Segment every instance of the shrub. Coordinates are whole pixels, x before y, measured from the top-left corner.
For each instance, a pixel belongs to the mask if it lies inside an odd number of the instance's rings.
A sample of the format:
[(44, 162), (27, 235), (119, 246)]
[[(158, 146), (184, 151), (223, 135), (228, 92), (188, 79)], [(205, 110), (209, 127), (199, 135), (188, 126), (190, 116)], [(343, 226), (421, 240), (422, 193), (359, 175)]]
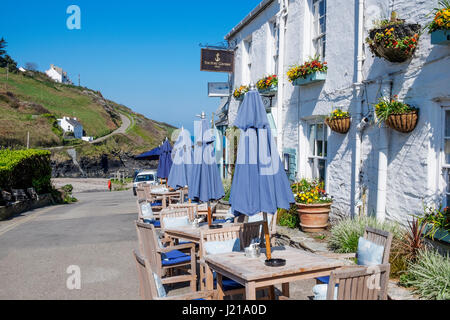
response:
[(26, 189), (32, 187), (40, 194), (50, 192), (51, 190), (51, 173), (50, 152), (41, 150), (20, 150), (14, 151), (9, 149), (0, 150), (0, 188), (8, 190), (15, 189)]
[(225, 195), (223, 199), (225, 201), (229, 201), (230, 196), (231, 192), (231, 183), (232, 185), (231, 179), (225, 179), (224, 181), (223, 179), (223, 183), (225, 194)]
[(394, 222), (380, 222), (374, 217), (359, 217), (357, 218), (347, 218), (342, 220), (331, 229), (331, 235), (329, 241), (329, 247), (334, 251), (338, 253), (355, 253), (357, 250), (359, 238), (362, 237), (367, 226), (386, 231), (391, 232), (395, 238), (399, 239), (403, 235), (400, 226)]
[(444, 257), (434, 250), (421, 250), (418, 254), (417, 261), (409, 264), (408, 274), (402, 277), (401, 280), (404, 285), (413, 287), (415, 292), (423, 298), (430, 300), (450, 300), (450, 258), (448, 254)]
[(288, 211), (284, 209), (280, 209), (278, 212), (278, 225), (286, 227), (293, 229), (298, 229), (300, 226), (300, 220), (297, 212), (297, 208), (296, 205), (292, 205), (289, 211)]

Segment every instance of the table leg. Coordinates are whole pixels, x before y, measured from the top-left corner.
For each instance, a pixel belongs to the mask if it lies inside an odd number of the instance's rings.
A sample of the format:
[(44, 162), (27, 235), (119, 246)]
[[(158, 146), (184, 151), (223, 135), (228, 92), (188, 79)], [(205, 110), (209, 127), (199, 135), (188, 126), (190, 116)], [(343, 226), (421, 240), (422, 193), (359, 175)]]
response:
[(166, 195), (163, 195), (162, 201), (162, 205), (163, 209), (166, 209), (167, 207), (167, 202), (166, 204), (167, 198), (166, 200)]
[(223, 278), (221, 274), (217, 273), (217, 296), (218, 300), (223, 300), (224, 298), (223, 284), (222, 282)]
[[(210, 291), (214, 290), (214, 282), (212, 270), (207, 266), (201, 266), (202, 270), (203, 272), (204, 270), (206, 281), (206, 290), (208, 290)], [(202, 285), (202, 290), (203, 288), (203, 279), (201, 279)]]
[(250, 300), (255, 301), (256, 299), (256, 291), (255, 282), (247, 282), (245, 286), (245, 298), (246, 300)]
[(289, 298), (290, 296), (290, 287), (289, 283), (283, 283), (282, 286), (282, 293), (284, 297)]

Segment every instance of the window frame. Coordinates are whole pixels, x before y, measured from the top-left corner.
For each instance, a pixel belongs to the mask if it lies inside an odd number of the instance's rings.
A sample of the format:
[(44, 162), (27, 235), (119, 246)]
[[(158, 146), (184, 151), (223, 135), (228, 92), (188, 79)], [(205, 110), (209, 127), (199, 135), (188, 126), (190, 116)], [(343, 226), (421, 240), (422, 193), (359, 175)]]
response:
[[(314, 53), (314, 55), (318, 54), (322, 60), (325, 60), (326, 54), (326, 46), (327, 26), (326, 22), (327, 16), (327, 0), (310, 0), (310, 4), (311, 22), (312, 26), (311, 31), (311, 36), (312, 50)], [(321, 31), (320, 25), (320, 21), (323, 17), (325, 20), (325, 32), (315, 34)], [(324, 2), (325, 11), (323, 16), (320, 16), (320, 2)], [(315, 9), (315, 5), (317, 1), (317, 6), (318, 10), (316, 15)], [(319, 43), (322, 39), (326, 39), (322, 43), (320, 46)], [(315, 27), (317, 22), (317, 28)]]
[(450, 187), (449, 183), (450, 177), (450, 163), (447, 163), (445, 150), (446, 144), (446, 140), (450, 140), (450, 136), (446, 136), (446, 118), (447, 112), (450, 113), (450, 106), (443, 106), (442, 109), (443, 116), (442, 117), (442, 130), (441, 132), (442, 136), (441, 157), (440, 166), (442, 175), (444, 182), (441, 189), (443, 196), (444, 201), (443, 202), (445, 206), (450, 206), (450, 201), (446, 200), (450, 198)]
[[(327, 186), (328, 172), (327, 173), (328, 162), (328, 147), (329, 133), (328, 127), (325, 123), (323, 119), (315, 119), (307, 122), (307, 126), (308, 132), (307, 138), (309, 146), (308, 157), (308, 163), (310, 167), (312, 175), (311, 174), (312, 178), (318, 178), (314, 176), (319, 169), (318, 167), (319, 161), (324, 161), (325, 171), (324, 181)], [(322, 125), (324, 130), (323, 131), (323, 138), (322, 151), (322, 156), (317, 155), (318, 148), (317, 131), (317, 125)], [(314, 146), (311, 145), (311, 131), (313, 126), (316, 126), (314, 141)]]

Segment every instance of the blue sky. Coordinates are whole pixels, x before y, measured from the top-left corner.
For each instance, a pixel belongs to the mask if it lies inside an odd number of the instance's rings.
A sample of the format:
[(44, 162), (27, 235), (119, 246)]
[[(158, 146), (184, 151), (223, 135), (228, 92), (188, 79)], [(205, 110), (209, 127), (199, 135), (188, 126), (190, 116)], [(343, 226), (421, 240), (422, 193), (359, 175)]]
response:
[[(219, 99), (207, 97), (207, 82), (227, 81), (227, 73), (200, 72), (200, 43), (214, 44), (222, 41), (224, 36), (258, 4), (261, 0), (229, 0), (225, 1), (209, 0), (183, 1), (179, 0), (169, 1), (99, 1), (86, 0), (72, 1), (57, 0), (47, 1), (2, 0), (2, 9), (0, 13), (0, 36), (8, 41), (8, 52), (21, 66), (30, 61), (37, 63), (41, 71), (49, 68), (52, 63), (65, 69), (74, 83), (78, 85), (78, 74), (81, 74), (81, 85), (100, 90), (105, 97), (125, 105), (150, 118), (192, 130), (196, 114), (206, 111), (209, 119), (218, 106)], [(66, 26), (66, 21), (69, 16), (66, 12), (69, 5), (78, 5), (81, 10), (81, 30), (69, 30)]]

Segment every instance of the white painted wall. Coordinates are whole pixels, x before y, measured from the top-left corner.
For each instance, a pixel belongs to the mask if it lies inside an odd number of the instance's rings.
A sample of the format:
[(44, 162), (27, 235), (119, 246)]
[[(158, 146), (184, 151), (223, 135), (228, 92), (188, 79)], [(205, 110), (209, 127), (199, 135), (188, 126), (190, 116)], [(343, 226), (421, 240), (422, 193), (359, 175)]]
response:
[[(418, 49), (412, 60), (401, 64), (393, 64), (378, 58), (374, 58), (366, 45), (363, 72), (365, 82), (363, 116), (370, 115), (379, 96), (381, 80), (393, 79), (392, 91), (407, 103), (420, 108), (420, 122), (412, 134), (402, 134), (389, 129), (388, 170), (386, 219), (406, 223), (412, 214), (419, 214), (422, 210), (422, 201), (438, 200), (445, 186), (441, 172), (443, 115), (441, 106), (450, 106), (450, 46), (431, 46), (429, 33), (424, 33), (420, 40)], [(354, 88), (357, 74), (357, 60), (358, 0), (327, 0), (327, 60), (329, 68), (326, 82), (305, 87), (294, 87), (288, 82), (285, 74), (291, 65), (303, 63), (306, 58), (311, 55), (309, 13), (308, 0), (290, 0), (287, 21), (284, 71), (279, 70), (280, 86), (284, 86), (282, 104), (279, 132), (283, 138), (282, 147), (299, 149), (299, 177), (311, 175), (308, 159), (309, 146), (307, 138), (308, 130), (306, 119), (329, 114), (336, 106), (351, 112), (353, 119), (357, 117), (357, 97)], [(362, 138), (361, 186), (354, 185), (353, 159), (355, 148), (356, 123), (352, 123), (351, 131), (345, 135), (329, 132), (327, 190), (335, 198), (333, 216), (348, 216), (355, 204), (353, 195), (361, 188), (366, 193), (365, 214), (376, 213), (377, 193), (379, 127), (373, 123), (364, 131)], [(234, 79), (234, 87), (241, 85), (244, 64), (242, 40), (252, 36), (253, 49), (251, 80), (255, 82), (268, 72), (268, 44), (269, 22), (281, 9), (276, 1), (234, 37), (239, 42), (236, 54), (236, 73)], [(426, 16), (437, 4), (438, 0), (396, 0), (393, 8), (400, 18), (425, 26), (431, 18)], [(364, 20), (365, 40), (374, 20), (389, 15), (392, 2), (388, 0), (365, 0)], [(233, 99), (230, 108), (230, 126), (234, 121), (239, 103)]]

